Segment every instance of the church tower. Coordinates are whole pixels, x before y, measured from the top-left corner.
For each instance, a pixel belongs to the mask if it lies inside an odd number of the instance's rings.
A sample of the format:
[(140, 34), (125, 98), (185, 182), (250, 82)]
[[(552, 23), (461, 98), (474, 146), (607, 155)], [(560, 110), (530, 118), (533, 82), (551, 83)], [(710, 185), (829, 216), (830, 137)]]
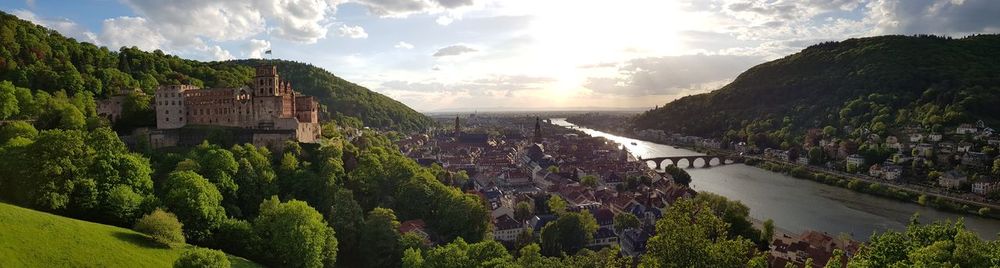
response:
[(459, 137), (461, 133), (460, 122), (459, 117), (457, 116), (455, 117), (454, 128), (454, 137)]
[(542, 141), (542, 137), (540, 124), (540, 120), (537, 116), (534, 129), (534, 133), (533, 142), (536, 143), (541, 143)]

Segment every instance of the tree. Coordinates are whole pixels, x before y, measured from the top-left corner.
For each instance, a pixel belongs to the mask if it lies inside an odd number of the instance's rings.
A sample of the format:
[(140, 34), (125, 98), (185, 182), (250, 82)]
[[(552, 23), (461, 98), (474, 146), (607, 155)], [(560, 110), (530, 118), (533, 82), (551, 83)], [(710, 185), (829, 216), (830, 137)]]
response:
[(368, 213), (362, 232), (362, 236), (365, 242), (362, 245), (362, 258), (367, 267), (397, 267), (402, 253), (398, 243), (399, 237), (398, 229), (399, 224), (394, 213), (391, 209), (381, 208), (376, 208)]
[(25, 138), (31, 140), (35, 139), (39, 132), (30, 124), (24, 121), (14, 121), (0, 125), (0, 145), (2, 145), (9, 140), (14, 138), (19, 137)]
[(774, 221), (771, 219), (767, 219), (763, 224), (763, 230), (761, 240), (766, 244), (770, 244), (773, 239), (774, 239), (775, 232)]
[(156, 242), (168, 247), (172, 247), (183, 244), (185, 242), (182, 229), (182, 225), (173, 213), (166, 212), (158, 208), (152, 212), (142, 217), (133, 228), (136, 231), (147, 234)]
[(522, 223), (528, 220), (533, 214), (533, 206), (525, 201), (521, 201), (515, 205), (514, 214), (514, 219)]
[(640, 226), (640, 222), (638, 218), (634, 215), (630, 213), (620, 213), (615, 215), (613, 219), (615, 233), (621, 234), (625, 230), (631, 228), (637, 228)]
[(829, 126), (824, 127), (823, 130), (822, 130), (825, 137), (830, 138), (834, 137), (836, 134), (837, 130), (835, 127), (831, 126), (827, 125)]
[(818, 146), (812, 148), (808, 151), (809, 163), (814, 165), (823, 163), (824, 158), (824, 154), (823, 150), (819, 147)]
[(707, 204), (687, 199), (681, 199), (673, 204), (656, 224), (656, 235), (650, 238), (647, 244), (647, 253), (643, 256), (640, 267), (744, 267), (749, 263), (754, 245), (750, 241), (740, 237), (733, 239), (728, 238), (726, 224), (722, 219), (715, 215)]
[(995, 176), (1000, 176), (1000, 158), (993, 160), (992, 171)]
[(598, 225), (592, 215), (588, 212), (565, 212), (559, 215), (557, 220), (546, 225), (541, 231), (541, 244), (543, 253), (550, 256), (557, 256), (563, 253), (574, 254), (593, 239), (593, 234), (598, 230)]
[(193, 240), (200, 241), (208, 238), (212, 229), (218, 226), (225, 218), (225, 211), (220, 205), (222, 197), (214, 185), (196, 173), (189, 171), (176, 171), (169, 174), (164, 187), (166, 191), (162, 197), (163, 204), (171, 211), (176, 214), (179, 220), (184, 224), (187, 237)]
[(551, 195), (546, 202), (549, 212), (556, 215), (561, 215), (567, 212), (567, 205), (565, 201), (557, 195)]
[(834, 249), (832, 253), (832, 256), (825, 265), (824, 267), (827, 268), (839, 268), (844, 267), (844, 264), (842, 258), (844, 258), (844, 254), (843, 250), (839, 249)]
[(673, 178), (673, 182), (688, 186), (692, 180), (691, 176), (684, 170), (679, 168), (675, 165), (672, 164), (665, 167), (665, 173), (669, 174)]
[(330, 214), (326, 217), (328, 222), (336, 231), (336, 235), (338, 242), (338, 263), (342, 265), (351, 266), (360, 266), (359, 262), (361, 253), (361, 235), (365, 225), (364, 220), (364, 215), (360, 206), (354, 199), (351, 191), (343, 188), (338, 188), (334, 195), (334, 199)]
[(15, 94), (16, 92), (15, 86), (9, 81), (2, 81), (0, 84), (0, 120), (5, 120), (12, 117), (20, 112), (20, 110), (17, 98)]
[(590, 175), (585, 175), (587, 176), (583, 176), (580, 180), (580, 184), (587, 187), (592, 188), (596, 187), (598, 184), (598, 179), (596, 176)]
[(178, 259), (174, 263), (173, 268), (226, 268), (231, 267), (231, 263), (225, 253), (221, 251), (203, 248), (193, 248), (184, 251)]
[(276, 197), (272, 197), (261, 203), (258, 217), (254, 222), (253, 229), (262, 241), (267, 241), (261, 244), (261, 253), (268, 264), (278, 267), (330, 267), (335, 263), (337, 252), (337, 241), (333, 229), (329, 227), (321, 214), (303, 201), (293, 200), (283, 203)]

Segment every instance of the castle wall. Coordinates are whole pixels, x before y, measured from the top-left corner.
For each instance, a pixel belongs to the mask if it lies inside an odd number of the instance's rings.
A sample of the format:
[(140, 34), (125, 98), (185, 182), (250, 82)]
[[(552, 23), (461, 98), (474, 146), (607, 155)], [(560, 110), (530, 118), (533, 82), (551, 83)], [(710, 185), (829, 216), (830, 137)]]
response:
[(174, 129), (182, 127), (187, 124), (186, 109), (184, 92), (197, 89), (196, 87), (189, 85), (171, 85), (167, 86), (162, 86), (157, 89), (154, 96), (157, 124), (157, 129)]
[(205, 125), (214, 125), (235, 127), (240, 125), (236, 119), (235, 98), (235, 89), (209, 89), (207, 90), (193, 90), (185, 92), (186, 104), (189, 117), (188, 124)]

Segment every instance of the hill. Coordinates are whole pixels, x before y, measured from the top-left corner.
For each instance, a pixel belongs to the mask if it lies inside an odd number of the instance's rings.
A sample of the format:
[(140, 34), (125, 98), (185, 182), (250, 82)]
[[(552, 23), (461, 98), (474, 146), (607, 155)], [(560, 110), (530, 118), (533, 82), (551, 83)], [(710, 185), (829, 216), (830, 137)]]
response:
[(302, 93), (317, 97), (319, 102), (324, 105), (330, 114), (340, 113), (357, 118), (363, 121), (366, 126), (384, 127), (407, 130), (423, 129), (434, 124), (433, 120), (426, 116), (393, 99), (336, 76), (328, 71), (311, 64), (285, 60), (271, 60), (247, 59), (226, 62), (251, 67), (256, 66), (264, 62), (277, 65), (279, 71), (284, 79), (291, 81), (294, 88)]
[[(2, 203), (0, 203), (0, 240), (0, 267), (170, 267), (183, 251), (183, 248), (168, 249), (158, 246), (142, 234), (123, 228), (72, 219)], [(260, 267), (246, 259), (230, 256), (229, 258), (234, 267)]]
[[(184, 59), (156, 50), (151, 52), (143, 51), (135, 47), (122, 47), (117, 51), (62, 36), (57, 32), (18, 18), (12, 15), (0, 12), (0, 80), (10, 81), (16, 86), (54, 93), (61, 90), (72, 96), (84, 91), (90, 94), (89, 98), (101, 98), (109, 96), (123, 89), (140, 89), (149, 94), (159, 85), (188, 84), (204, 87), (237, 87), (248, 85), (253, 74), (252, 66), (260, 61), (250, 60), (219, 62), (206, 62)], [(311, 65), (281, 60), (275, 60), (282, 75), (289, 79), (298, 91), (318, 97), (325, 118), (343, 119), (338, 114), (357, 118), (367, 126), (405, 130), (423, 129), (433, 124), (432, 120), (397, 101), (337, 77), (325, 70)], [(126, 114), (116, 127), (120, 130), (155, 124), (148, 98), (139, 100), (137, 105), (126, 107)]]
[(798, 143), (806, 130), (828, 126), (860, 132), (865, 129), (881, 134), (907, 126), (920, 126), (937, 132), (956, 125), (982, 120), (989, 126), (1000, 122), (1000, 75), (1000, 35), (979, 35), (957, 39), (933, 36), (882, 36), (816, 44), (794, 54), (753, 67), (738, 76), (732, 83), (712, 92), (684, 97), (642, 114), (632, 120), (631, 127), (638, 129), (654, 129), (708, 137), (722, 137), (733, 140), (751, 137), (761, 142), (776, 144), (785, 142)]

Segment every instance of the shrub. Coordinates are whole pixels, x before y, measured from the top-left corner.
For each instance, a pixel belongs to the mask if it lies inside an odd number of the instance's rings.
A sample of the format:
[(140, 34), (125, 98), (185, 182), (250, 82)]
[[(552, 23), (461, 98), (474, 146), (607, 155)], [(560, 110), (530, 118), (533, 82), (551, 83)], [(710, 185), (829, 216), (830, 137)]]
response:
[(228, 268), (232, 266), (226, 254), (221, 251), (203, 248), (192, 248), (183, 252), (179, 258), (175, 261), (173, 266), (176, 268)]
[(136, 231), (147, 234), (155, 241), (166, 246), (171, 247), (185, 242), (182, 229), (182, 225), (173, 213), (166, 212), (158, 208), (153, 212), (142, 217), (135, 225), (133, 229)]

